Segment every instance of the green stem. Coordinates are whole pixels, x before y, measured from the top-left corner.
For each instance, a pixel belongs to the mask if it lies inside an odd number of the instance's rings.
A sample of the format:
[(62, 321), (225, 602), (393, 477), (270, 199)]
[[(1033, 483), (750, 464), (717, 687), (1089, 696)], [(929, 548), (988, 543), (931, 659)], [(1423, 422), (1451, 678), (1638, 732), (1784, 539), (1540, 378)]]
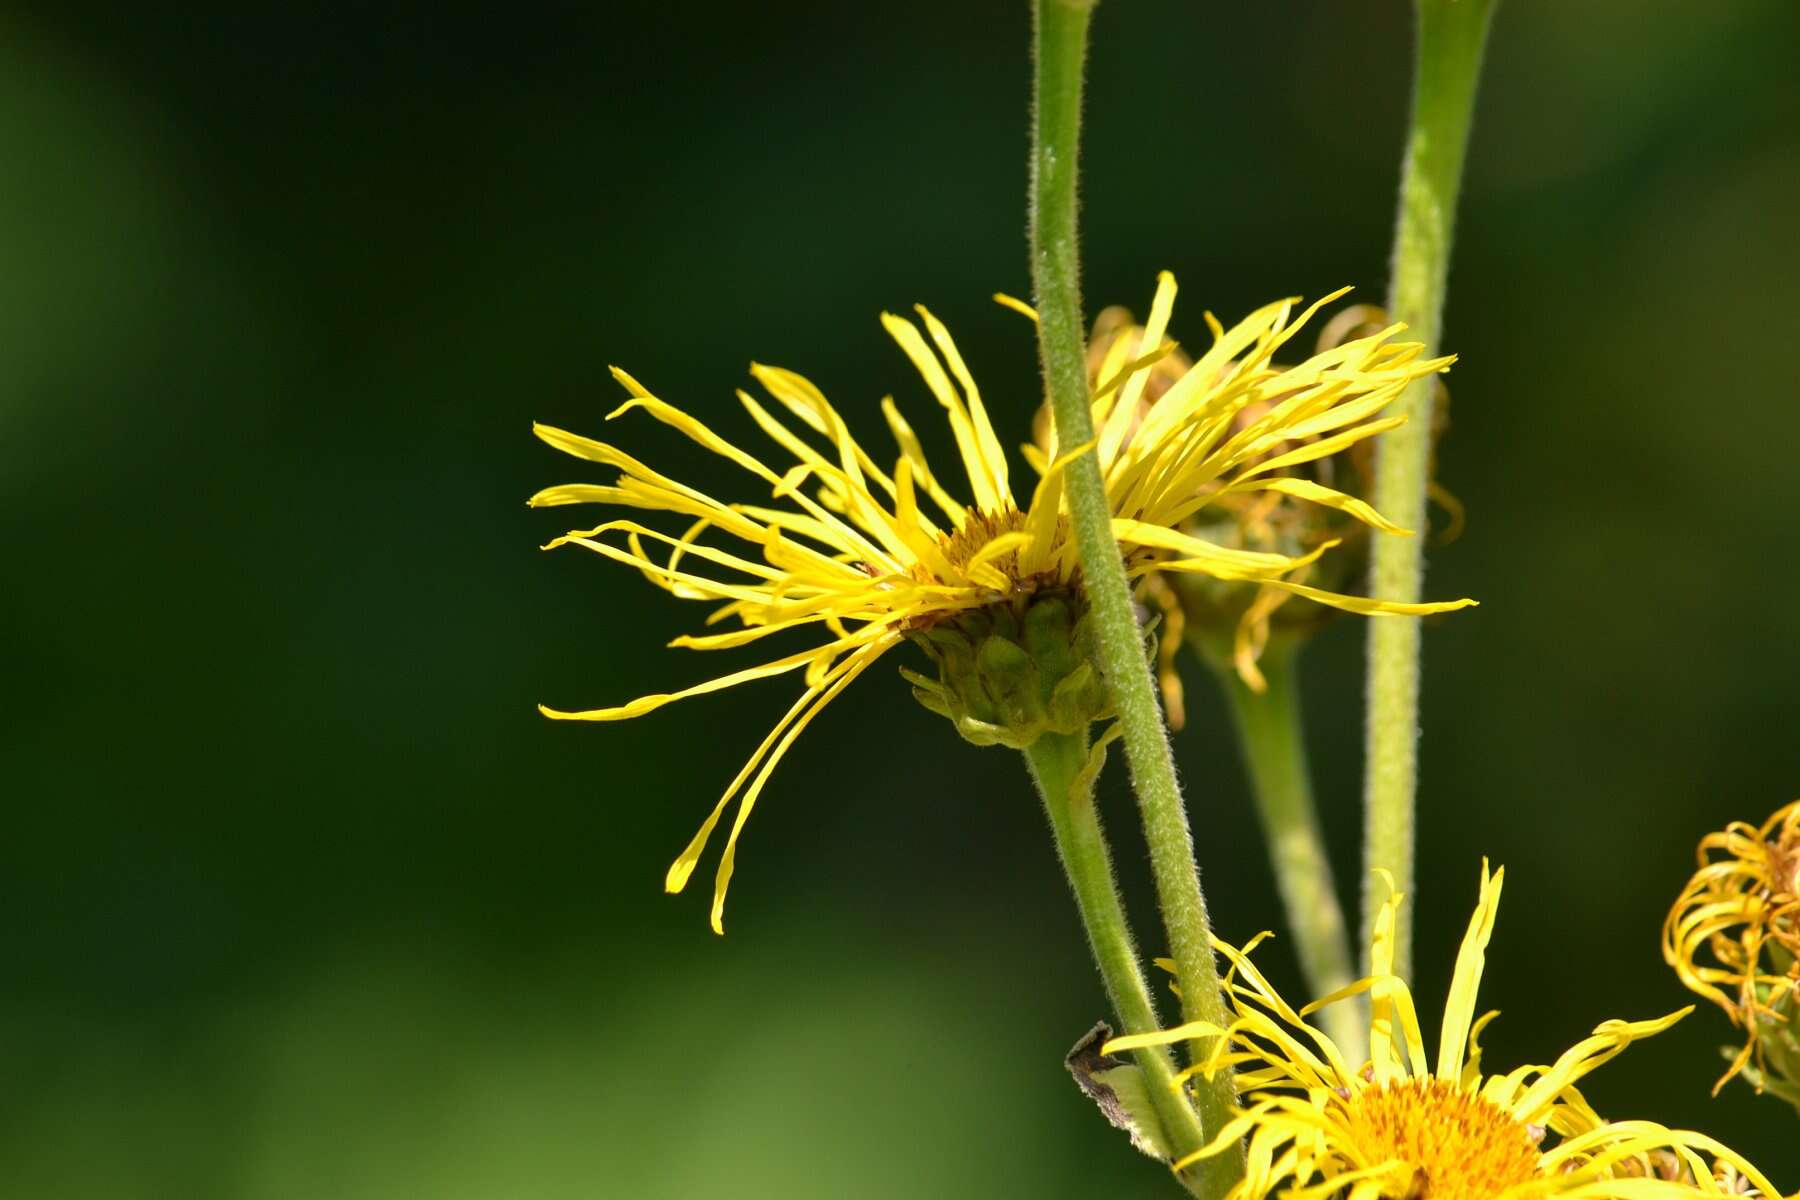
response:
[[(1087, 736), (1049, 733), (1023, 752), (1045, 805), (1060, 856), (1071, 885), (1094, 956), (1119, 1025), (1125, 1033), (1150, 1033), (1162, 1028), (1118, 893), (1110, 856), (1094, 801), (1091, 773), (1083, 772), (1088, 758)], [(1134, 1052), (1134, 1058), (1144, 1075), (1167, 1141), (1177, 1159), (1201, 1147), (1205, 1140), (1199, 1117), (1177, 1084), (1174, 1060), (1166, 1048), (1156, 1047)], [(1191, 1168), (1183, 1182), (1198, 1194), (1199, 1171)]]
[[(1496, 0), (1418, 0), (1414, 99), (1399, 204), (1389, 310), (1431, 354), (1437, 353), (1457, 200), (1485, 42)], [(1365, 813), (1364, 947), (1388, 889), (1371, 872), (1384, 867), (1408, 898), (1397, 916), (1394, 969), (1403, 979), (1411, 976), (1411, 895), (1413, 891), (1418, 730), (1420, 629), (1417, 617), (1389, 616), (1369, 622)], [(1405, 528), (1423, 531), (1430, 474), (1433, 379), (1414, 382), (1391, 410), (1409, 420), (1379, 438), (1373, 502), (1382, 513)], [(1388, 600), (1413, 603), (1422, 597), (1423, 538), (1382, 537), (1375, 540), (1370, 593)]]
[[(1095, 628), (1096, 657), (1115, 704), (1149, 852), (1158, 898), (1181, 990), (1184, 1019), (1228, 1024), (1187, 818), (1121, 555), (1111, 529), (1110, 506), (1095, 457), (1087, 453), (1069, 465), (1064, 482)], [(1094, 439), (1085, 363), (1085, 331), (1080, 301), (1076, 187), (1083, 70), (1092, 3), (1079, 0), (1035, 0), (1034, 110), (1030, 204), (1031, 264), (1043, 371), (1060, 447), (1076, 447)], [(1227, 1120), (1236, 1094), (1229, 1071), (1200, 1086), (1197, 1099), (1205, 1129), (1215, 1131)], [(1242, 1173), (1242, 1155), (1224, 1154), (1206, 1161), (1212, 1194), (1220, 1195)]]
[[(1247, 686), (1229, 661), (1206, 655), (1230, 701), (1286, 915), (1305, 980), (1313, 997), (1329, 994), (1354, 982), (1356, 969), (1343, 913), (1313, 797), (1304, 741), (1297, 673), (1299, 643), (1278, 637), (1270, 641), (1259, 663), (1267, 682), (1261, 694)], [(1358, 998), (1335, 1003), (1319, 1013), (1320, 1025), (1353, 1064), (1363, 1061), (1368, 1051), (1365, 1008)]]

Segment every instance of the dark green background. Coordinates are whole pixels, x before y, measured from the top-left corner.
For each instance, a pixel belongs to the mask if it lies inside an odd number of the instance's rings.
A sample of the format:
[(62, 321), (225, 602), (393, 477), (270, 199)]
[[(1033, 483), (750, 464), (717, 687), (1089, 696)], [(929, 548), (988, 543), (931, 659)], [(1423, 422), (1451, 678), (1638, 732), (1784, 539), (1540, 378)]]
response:
[[(0, 739), (0, 1194), (69, 1197), (1166, 1196), (1169, 1186), (1083, 1109), (1059, 1056), (1104, 1009), (1017, 756), (962, 744), (882, 666), (819, 722), (780, 770), (747, 835), (724, 940), (705, 930), (705, 890), (665, 899), (661, 873), (793, 688), (773, 682), (610, 727), (546, 723), (533, 702), (589, 707), (696, 681), (718, 661), (660, 648), (700, 615), (591, 554), (536, 552), (570, 515), (524, 509), (535, 488), (600, 474), (533, 441), (533, 418), (598, 433), (614, 361), (747, 444), (758, 437), (730, 399), (753, 356), (808, 373), (886, 454), (875, 401), (893, 390), (924, 427), (933, 408), (875, 314), (924, 299), (955, 329), (1000, 422), (1021, 437), (1037, 393), (1029, 331), (985, 297), (1024, 290), (1026, 6), (991, 3), (570, 7), (145, 8), (83, 4), (16, 8), (0, 22), (0, 290), (3, 729)], [(1686, 1002), (1656, 953), (1656, 929), (1705, 829), (1770, 811), (1800, 789), (1793, 700), (1800, 163), (1793, 4), (1512, 3), (1500, 13), (1468, 181), (1449, 320), (1456, 416), (1441, 474), (1471, 510), (1468, 536), (1435, 556), (1430, 592), (1484, 602), (1429, 632), (1419, 955), (1421, 1005), (1435, 1014), (1485, 853), (1510, 870), (1484, 998), (1506, 1012), (1489, 1039), (1491, 1062), (1546, 1061), (1605, 1017), (1656, 1015)], [(1087, 302), (1146, 305), (1157, 268), (1181, 277), (1175, 336), (1201, 343), (1203, 307), (1231, 318), (1280, 293), (1383, 292), (1410, 37), (1403, 4), (1107, 2), (1096, 21), (1085, 187)], [(1604, 1111), (1708, 1128), (1800, 1187), (1792, 1114), (1736, 1085), (1709, 1101), (1724, 1018), (1710, 1010), (1604, 1069), (1588, 1092)], [(1216, 921), (1234, 941), (1280, 922), (1233, 748), (1209, 687), (1193, 679), (1193, 724), (1178, 740)], [(1307, 659), (1318, 782), (1343, 881), (1356, 880), (1361, 629), (1346, 620)], [(670, 472), (707, 483), (733, 477), (642, 419), (609, 432)], [(1122, 777), (1103, 786), (1138, 911), (1145, 885)], [(1281, 942), (1262, 955), (1284, 984), (1294, 972)]]

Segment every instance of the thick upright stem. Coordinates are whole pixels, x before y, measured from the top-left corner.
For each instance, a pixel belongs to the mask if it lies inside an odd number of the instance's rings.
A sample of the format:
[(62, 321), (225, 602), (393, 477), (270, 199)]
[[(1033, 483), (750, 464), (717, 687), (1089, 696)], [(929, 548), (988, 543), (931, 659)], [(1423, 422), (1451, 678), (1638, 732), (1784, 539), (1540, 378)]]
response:
[[(1088, 453), (1068, 466), (1065, 486), (1095, 628), (1096, 656), (1115, 703), (1148, 847), (1159, 903), (1180, 985), (1184, 1018), (1228, 1025), (1186, 814), (1120, 552), (1112, 533), (1110, 506), (1095, 457)], [(1043, 372), (1060, 447), (1078, 447), (1094, 438), (1085, 367), (1085, 331), (1080, 300), (1076, 189), (1083, 69), (1092, 3), (1079, 0), (1035, 0), (1034, 110), (1030, 204), (1031, 261)], [(1211, 1082), (1202, 1081), (1198, 1101), (1205, 1129), (1216, 1132), (1226, 1122), (1235, 1094), (1230, 1072), (1220, 1071)], [(1242, 1173), (1242, 1155), (1224, 1154), (1203, 1163), (1218, 1196)]]
[[(1417, 0), (1416, 70), (1413, 103), (1399, 203), (1389, 310), (1432, 355), (1437, 352), (1457, 201), (1484, 46), (1496, 0)], [(1407, 898), (1396, 919), (1394, 970), (1410, 979), (1418, 738), (1420, 628), (1417, 617), (1393, 616), (1369, 622), (1365, 813), (1365, 868), (1386, 868)], [(1379, 438), (1373, 502), (1378, 510), (1405, 528), (1423, 530), (1430, 472), (1433, 378), (1415, 381), (1393, 408), (1409, 420)], [(1423, 538), (1376, 538), (1370, 593), (1393, 601), (1416, 602), (1422, 597)], [(1365, 877), (1363, 897), (1364, 947), (1388, 888), (1371, 875)]]
[[(1246, 685), (1230, 663), (1209, 658), (1231, 703), (1273, 867), (1302, 970), (1312, 996), (1322, 996), (1349, 985), (1357, 976), (1346, 923), (1314, 802), (1304, 741), (1297, 673), (1298, 646), (1278, 638), (1271, 641), (1260, 662), (1267, 688), (1260, 694)], [(1353, 1063), (1363, 1061), (1367, 1048), (1366, 1012), (1358, 998), (1331, 1005), (1319, 1014), (1320, 1025)]]
[[(1161, 1028), (1152, 995), (1117, 890), (1110, 856), (1094, 801), (1092, 781), (1083, 774), (1088, 752), (1085, 735), (1046, 734), (1023, 753), (1042, 797), (1059, 852), (1116, 1020), (1124, 1031), (1149, 1033)], [(1176, 1085), (1174, 1060), (1166, 1048), (1157, 1047), (1133, 1053), (1144, 1075), (1166, 1138), (1178, 1160), (1205, 1144), (1199, 1116)], [(1182, 1182), (1194, 1185), (1202, 1177), (1195, 1170)]]

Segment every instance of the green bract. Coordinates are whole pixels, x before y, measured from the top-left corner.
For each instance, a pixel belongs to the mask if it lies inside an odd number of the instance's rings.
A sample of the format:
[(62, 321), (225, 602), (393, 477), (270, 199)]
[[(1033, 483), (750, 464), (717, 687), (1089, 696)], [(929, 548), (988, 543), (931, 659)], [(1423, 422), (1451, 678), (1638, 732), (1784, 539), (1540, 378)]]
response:
[(963, 738), (977, 745), (1003, 745), (1023, 751), (1047, 732), (1075, 734), (1110, 714), (1110, 698), (1092, 662), (1092, 620), (1076, 592), (1057, 590), (1020, 597), (968, 612), (907, 635), (937, 664), (937, 679), (902, 668), (921, 704), (951, 721)]

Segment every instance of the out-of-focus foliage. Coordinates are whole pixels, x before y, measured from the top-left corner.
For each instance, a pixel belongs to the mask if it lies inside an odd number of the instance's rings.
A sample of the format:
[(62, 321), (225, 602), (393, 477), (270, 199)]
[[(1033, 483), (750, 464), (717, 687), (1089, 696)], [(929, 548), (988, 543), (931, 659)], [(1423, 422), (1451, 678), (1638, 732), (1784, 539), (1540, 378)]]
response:
[[(550, 725), (531, 704), (596, 705), (698, 679), (706, 665), (658, 647), (697, 615), (591, 556), (538, 556), (561, 515), (527, 512), (523, 498), (571, 469), (527, 434), (533, 417), (586, 428), (614, 401), (610, 361), (739, 438), (756, 438), (730, 399), (751, 357), (803, 370), (865, 424), (882, 393), (918, 387), (875, 314), (924, 299), (954, 327), (996, 417), (1026, 439), (1037, 396), (1030, 330), (986, 296), (1024, 290), (1025, 6), (972, 21), (964, 4), (545, 8), (159, 9), (84, 3), (16, 7), (0, 40), (1, 488), (6, 584), (0, 588), (0, 774), (10, 820), (0, 847), (0, 1193), (79, 1197), (954, 1196), (1166, 1193), (1166, 1183), (1095, 1122), (1060, 1057), (1103, 1007), (1017, 756), (963, 744), (880, 670), (785, 762), (745, 844), (728, 939), (706, 932), (703, 896), (662, 897), (662, 869), (790, 693), (782, 683), (689, 703), (625, 728)], [(1792, 717), (1800, 416), (1792, 347), (1800, 301), (1800, 103), (1790, 62), (1800, 20), (1784, 1), (1660, 8), (1613, 1), (1502, 9), (1471, 161), (1446, 337), (1461, 355), (1440, 475), (1472, 514), (1466, 538), (1434, 553), (1432, 593), (1485, 602), (1428, 634), (1419, 992), (1441, 995), (1480, 854), (1507, 864), (1514, 899), (1489, 956), (1493, 1062), (1541, 1059), (1607, 1015), (1650, 1016), (1685, 1002), (1656, 953), (1657, 927), (1704, 829), (1765, 813), (1800, 790)], [(1157, 267), (1184, 280), (1178, 337), (1202, 342), (1201, 305), (1230, 318), (1278, 293), (1381, 292), (1407, 81), (1404, 5), (1105, 5), (1096, 26), (1085, 194), (1088, 305), (1146, 304)], [(1590, 1099), (1725, 1136), (1789, 1188), (1800, 1184), (1788, 1110), (1737, 1087), (1708, 1100), (1723, 1023), (1705, 1012), (1612, 1065)], [(1197, 675), (1181, 754), (1217, 924), (1234, 941), (1280, 920), (1227, 728)], [(1315, 766), (1342, 879), (1355, 881), (1360, 641), (1347, 621), (1308, 655)], [(1149, 915), (1123, 782), (1102, 784), (1138, 911)], [(626, 434), (645, 458), (705, 475), (706, 458), (643, 422)]]

